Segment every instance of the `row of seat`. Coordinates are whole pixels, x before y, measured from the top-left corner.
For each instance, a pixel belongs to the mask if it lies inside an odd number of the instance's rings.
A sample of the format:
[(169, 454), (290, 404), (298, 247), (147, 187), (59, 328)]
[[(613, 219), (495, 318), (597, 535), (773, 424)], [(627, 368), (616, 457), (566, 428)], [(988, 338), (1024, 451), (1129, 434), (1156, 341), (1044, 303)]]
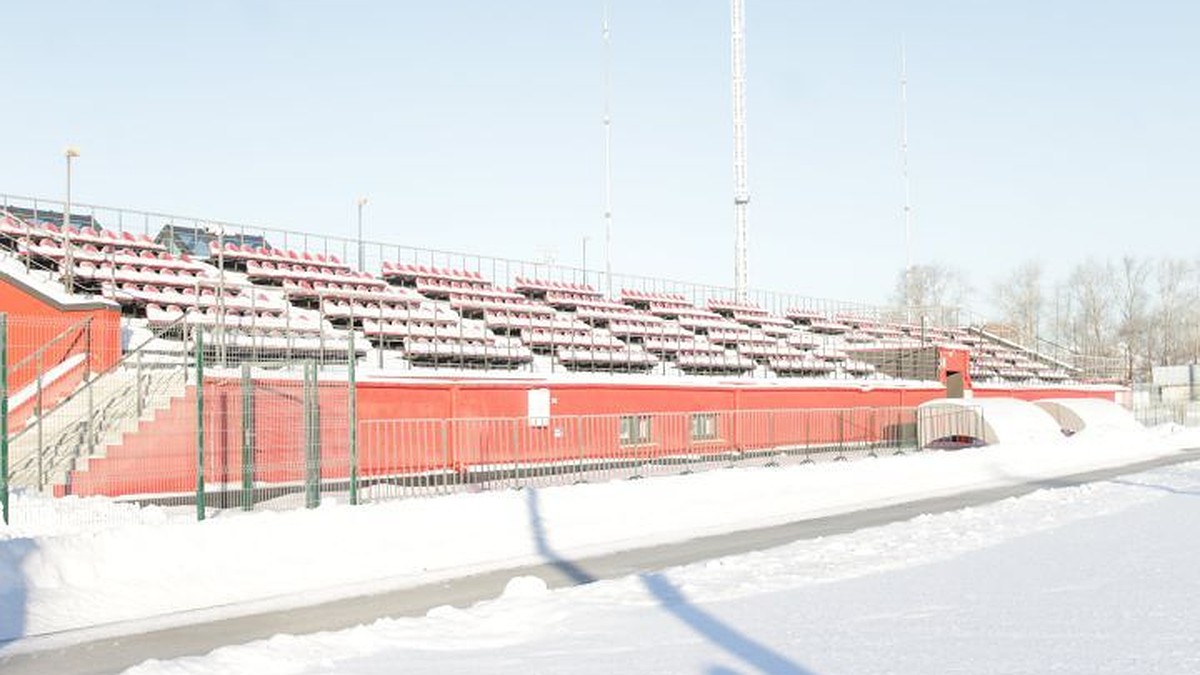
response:
[(518, 276), (513, 281), (515, 290), (536, 297), (553, 293), (596, 298), (600, 298), (604, 295), (590, 284), (537, 279)]
[(113, 284), (124, 283), (155, 284), (153, 285), (198, 289), (202, 288), (215, 289), (223, 285), (230, 285), (230, 282), (204, 269), (184, 270), (160, 267), (125, 264), (114, 265), (106, 262), (98, 265), (90, 261), (82, 261), (75, 266), (74, 274), (77, 279), (99, 282), (106, 281)]
[(239, 312), (230, 307), (222, 311), (214, 307), (186, 307), (175, 305), (162, 306), (151, 302), (146, 309), (147, 324), (161, 329), (184, 319), (189, 326), (220, 327), (247, 334), (259, 332), (310, 335), (324, 335), (330, 337), (342, 337), (340, 333), (330, 330), (318, 317), (284, 312), (268, 312), (255, 309)]
[(215, 240), (208, 243), (210, 256), (214, 261), (223, 261), (228, 264), (235, 265), (240, 264), (245, 265), (251, 261), (272, 263), (295, 264), (333, 271), (351, 271), (350, 267), (334, 254), (312, 253), (305, 251), (259, 247), (227, 241), (222, 245)]
[(220, 296), (215, 289), (208, 288), (197, 291), (191, 288), (162, 287), (149, 284), (142, 285), (127, 282), (116, 285), (104, 281), (100, 285), (101, 294), (124, 305), (133, 306), (141, 310), (138, 314), (145, 314), (151, 304), (173, 305), (185, 308), (216, 308), (223, 307), (234, 310), (268, 313), (286, 312), (290, 307), (278, 299), (251, 289), (227, 289)]
[(125, 230), (117, 231), (106, 229), (80, 228), (73, 226), (62, 228), (59, 224), (46, 220), (23, 220), (0, 210), (0, 235), (15, 240), (23, 239), (34, 240), (49, 238), (82, 245), (87, 244), (98, 246), (118, 246), (131, 249), (161, 251), (166, 249), (143, 233), (136, 234)]
[[(1064, 374), (1014, 350), (1000, 349), (962, 330), (910, 326), (876, 319), (793, 308), (779, 317), (752, 303), (715, 298), (698, 308), (680, 294), (621, 289), (618, 301), (608, 299), (591, 285), (517, 277), (512, 289), (499, 288), (477, 271), (387, 262), (381, 276), (353, 271), (336, 256), (232, 243), (210, 244), (210, 252), (234, 271), (244, 270), (247, 277), (233, 280), (212, 274), (213, 268), (184, 254), (172, 255), (147, 238), (99, 229), (59, 229), (43, 222), (33, 226), (3, 213), (0, 234), (16, 241), (20, 253), (60, 263), (68, 257), (63, 243), (70, 245), (76, 279), (93, 282), (127, 304), (206, 308), (212, 301), (199, 290), (250, 282), (282, 288), (283, 294), (264, 304), (310, 307), (344, 327), (361, 326), (367, 317), (379, 324), (424, 320), (453, 329), (461, 320), (479, 320), (480, 331), (528, 338), (540, 348), (555, 348), (566, 336), (588, 346), (630, 349), (651, 343), (660, 355), (702, 354), (715, 358), (718, 353), (762, 361), (773, 357), (784, 367), (792, 357), (811, 356), (818, 361), (847, 365), (852, 359), (815, 356), (817, 348), (824, 344), (833, 355), (844, 354), (843, 347), (902, 345), (954, 342), (967, 345), (978, 358), (971, 368), (982, 376), (1056, 378)], [(226, 292), (226, 307), (256, 309), (263, 298)], [(248, 296), (250, 308), (240, 306)]]
[(362, 285), (382, 288), (388, 286), (385, 281), (365, 272), (361, 273), (346, 269), (325, 268), (302, 263), (273, 262), (250, 260), (245, 264), (245, 274), (253, 281), (262, 281), (275, 285), (281, 285), (286, 281), (299, 281)]
[[(165, 251), (124, 247), (102, 250), (92, 245), (80, 246), (65, 243), (46, 237), (40, 239), (18, 242), (18, 251), (23, 255), (46, 259), (60, 264), (69, 257), (74, 263), (85, 262), (94, 264), (129, 265), (177, 270), (196, 271), (205, 267), (202, 263), (193, 260), (186, 255), (176, 256)], [(67, 245), (71, 246), (69, 255)]]
[(489, 287), (493, 285), (478, 272), (413, 264), (383, 261), (381, 271), (381, 277), (389, 281), (393, 281), (403, 285), (414, 285), (420, 281), (424, 281), (428, 283), (447, 282), (467, 283), (479, 287)]

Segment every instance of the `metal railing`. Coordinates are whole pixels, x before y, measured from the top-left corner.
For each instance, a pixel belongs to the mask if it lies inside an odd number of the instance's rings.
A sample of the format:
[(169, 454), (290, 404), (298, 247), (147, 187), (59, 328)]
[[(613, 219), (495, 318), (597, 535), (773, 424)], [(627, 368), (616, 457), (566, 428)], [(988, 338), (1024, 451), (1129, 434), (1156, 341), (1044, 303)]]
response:
[[(736, 297), (733, 287), (644, 275), (614, 273), (608, 280), (602, 271), (551, 263), (412, 246), (388, 242), (363, 240), (364, 259), (358, 260), (359, 243), (356, 238), (326, 234), (317, 234), (271, 226), (83, 203), (71, 202), (72, 219), (85, 217), (107, 229), (155, 237), (174, 228), (200, 231), (232, 241), (260, 238), (277, 248), (336, 255), (353, 267), (379, 274), (384, 262), (405, 263), (478, 272), (498, 286), (513, 286), (518, 277), (592, 285), (596, 289), (612, 288), (615, 294), (624, 288), (648, 292), (681, 294), (694, 305), (703, 306), (711, 299), (731, 300)], [(870, 319), (917, 324), (923, 316), (930, 326), (960, 326), (982, 323), (981, 318), (961, 307), (901, 308), (762, 289), (748, 289), (747, 300), (776, 315), (795, 309), (833, 316), (850, 314)], [(0, 210), (14, 206), (42, 214), (51, 221), (61, 222), (64, 202), (57, 200), (0, 193)]]
[[(594, 283), (595, 288), (607, 288), (598, 272), (538, 262), (407, 246), (376, 241), (362, 242), (367, 259), (358, 261), (358, 240), (335, 235), (313, 234), (273, 227), (96, 205), (72, 203), (73, 222), (98, 224), (110, 230), (154, 237), (161, 234), (165, 245), (178, 249), (174, 232), (199, 231), (218, 241), (262, 241), (275, 247), (341, 256), (344, 262), (356, 261), (362, 269), (379, 273), (384, 262), (407, 263), (477, 272), (500, 287), (513, 285), (518, 277), (577, 283)], [(960, 307), (908, 308), (832, 300), (789, 293), (750, 289), (748, 300), (778, 317), (793, 309), (833, 318), (852, 316), (872, 321), (919, 326), (920, 330), (984, 325), (980, 317)], [(701, 284), (640, 275), (613, 275), (611, 287), (618, 290), (625, 288), (646, 292), (678, 293), (698, 308), (713, 299), (730, 300), (734, 294), (730, 287)], [(1068, 363), (1085, 379), (1108, 379), (1116, 373), (1108, 359), (1065, 354), (1046, 355), (1020, 348), (1025, 353), (1042, 362)], [(53, 222), (61, 222), (63, 203), (58, 201), (0, 194), (0, 208), (21, 207), (26, 212)], [(627, 360), (613, 360), (611, 371), (624, 372), (643, 370), (634, 353)], [(477, 361), (433, 358), (434, 367), (477, 367)], [(741, 371), (725, 369), (722, 374), (766, 375), (770, 371), (764, 367)], [(323, 324), (331, 318), (325, 314), (325, 299), (318, 297), (316, 308)], [(833, 376), (858, 379), (865, 373), (836, 371)], [(373, 362), (381, 368), (386, 360), (383, 349), (378, 349)], [(825, 337), (822, 341), (828, 346), (843, 346), (838, 339)], [(219, 300), (228, 293), (225, 280), (218, 289)], [(727, 345), (737, 353), (743, 353), (740, 342)], [(223, 344), (221, 336), (212, 336), (211, 344)], [(667, 363), (654, 371), (671, 373)], [(259, 285), (245, 284), (247, 289), (263, 289)], [(206, 246), (199, 254), (203, 258), (208, 254)], [(108, 280), (113, 288), (117, 286), (115, 278)], [(250, 293), (252, 305), (258, 293)], [(768, 360), (758, 357), (760, 367)], [(28, 265), (31, 256), (22, 256)]]
[[(46, 383), (39, 377), (31, 396), (35, 406), (16, 429), (10, 423), (7, 439), (10, 485), (38, 490), (61, 490), (71, 472), (84, 466), (105, 444), (119, 442), (122, 434), (135, 430), (138, 421), (148, 410), (162, 404), (179, 390), (187, 373), (187, 354), (179, 350), (161, 350), (160, 333), (151, 333), (101, 373), (94, 372), (89, 362), (83, 365), (82, 377), (75, 379), (60, 378)], [(10, 316), (8, 322), (10, 328), (21, 320)], [(45, 404), (50, 395), (54, 403)]]

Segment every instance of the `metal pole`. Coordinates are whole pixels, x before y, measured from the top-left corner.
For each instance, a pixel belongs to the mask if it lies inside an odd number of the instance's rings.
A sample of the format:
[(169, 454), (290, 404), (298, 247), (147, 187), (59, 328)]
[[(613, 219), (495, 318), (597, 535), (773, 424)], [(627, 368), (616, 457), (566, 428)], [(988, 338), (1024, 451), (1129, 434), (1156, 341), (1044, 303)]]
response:
[(605, 265), (606, 292), (609, 297), (613, 295), (612, 272), (612, 205), (611, 200), (612, 186), (611, 137), (612, 139), (610, 106), (611, 90), (611, 52), (608, 7), (605, 3), (602, 27), (602, 35), (604, 58), (604, 71), (603, 84), (604, 108), (602, 121), (604, 133), (604, 197)]
[(913, 267), (910, 186), (908, 163), (908, 135), (906, 49), (902, 39), (901, 50), (901, 65), (900, 90), (901, 98), (901, 145), (902, 177), (904, 196), (903, 215), (905, 239), (904, 297), (906, 312), (911, 303), (911, 279)]
[(589, 237), (585, 235), (582, 238), (582, 259), (581, 259), (583, 278), (583, 284), (588, 284), (588, 265), (587, 252)]
[(8, 450), (8, 417), (7, 352), (7, 313), (0, 313), (0, 504), (3, 520), (6, 525), (10, 522), (8, 467), (9, 463)]
[(43, 394), (44, 390), (43, 369), (43, 352), (39, 352), (36, 362), (37, 367), (36, 382), (36, 399), (35, 410), (37, 418), (37, 484), (39, 490), (44, 486), (44, 478), (43, 464), (44, 458), (44, 427), (43, 423), (44, 403)]
[(356, 355), (353, 326), (351, 327), (349, 343), (348, 366), (348, 423), (350, 475), (349, 496), (351, 505), (358, 505), (359, 462), (358, 451), (358, 433), (356, 372)]
[(206, 518), (204, 461), (205, 440), (204, 425), (204, 370), (203, 331), (194, 327), (194, 343), (196, 363), (196, 475), (196, 508), (197, 520), (202, 521)]
[(68, 146), (65, 151), (66, 165), (66, 191), (63, 218), (63, 230), (62, 234), (65, 257), (64, 284), (68, 292), (73, 292), (74, 288), (73, 281), (74, 266), (72, 246), (68, 237), (66, 229), (70, 224), (71, 203), (72, 195), (71, 183), (72, 173), (72, 159), (79, 156), (79, 149), (73, 146)]
[(254, 400), (254, 388), (250, 363), (242, 363), (242, 509), (248, 511), (253, 510), (254, 503), (255, 447), (256, 428), (255, 423)]
[(748, 236), (747, 209), (750, 199), (747, 175), (746, 121), (746, 104), (745, 97), (746, 75), (744, 39), (744, 0), (731, 0), (731, 13), (732, 35), (731, 39), (734, 155), (733, 159), (735, 224), (735, 294), (738, 301), (746, 302), (748, 287)]
[(315, 361), (307, 361), (305, 365), (303, 402), (305, 426), (306, 472), (305, 486), (306, 508), (317, 508), (320, 504), (320, 493), (319, 488), (320, 474), (319, 415), (317, 389), (317, 365)]
[(143, 366), (142, 362), (143, 350), (138, 348), (136, 362), (136, 410), (139, 420), (142, 416), (144, 411), (144, 401), (143, 397), (146, 392), (144, 392), (143, 371)]
[(87, 434), (87, 445), (90, 457), (95, 454), (95, 440), (96, 436), (94, 394), (92, 356), (93, 352), (91, 328), (91, 321), (89, 317), (85, 327), (86, 333), (86, 360), (84, 376), (85, 385), (87, 389), (87, 405), (88, 411)]
[(358, 269), (361, 273), (365, 269), (362, 221), (363, 208), (368, 202), (367, 197), (360, 197), (357, 201), (357, 241), (358, 253), (357, 255)]

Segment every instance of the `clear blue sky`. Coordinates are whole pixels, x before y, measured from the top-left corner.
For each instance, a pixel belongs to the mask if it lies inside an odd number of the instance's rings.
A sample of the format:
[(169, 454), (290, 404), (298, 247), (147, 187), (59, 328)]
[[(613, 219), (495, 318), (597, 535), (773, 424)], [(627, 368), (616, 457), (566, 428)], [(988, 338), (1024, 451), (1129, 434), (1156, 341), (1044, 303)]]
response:
[[(0, 71), (6, 91), (0, 111), (0, 192), (61, 198), (64, 146), (79, 145), (74, 192), (77, 200), (330, 233), (352, 232), (355, 197), (366, 194), (369, 237), (403, 244), (532, 259), (554, 250), (560, 263), (579, 265), (582, 237), (590, 236), (590, 267), (602, 257), (601, 0), (565, 2), (548, 0), (409, 2), (132, 1), (107, 3), (43, 1), (0, 4)], [(1200, 256), (1200, 39), (1200, 3), (1065, 0), (899, 2), (746, 0), (752, 287), (866, 302), (886, 300), (904, 260), (899, 144), (899, 55), (902, 35), (908, 50), (911, 177), (918, 262), (941, 262), (963, 268), (980, 291), (1026, 258), (1040, 258), (1053, 273), (1089, 256)], [(729, 6), (724, 0), (612, 1), (615, 271), (721, 284), (732, 281), (732, 204)]]

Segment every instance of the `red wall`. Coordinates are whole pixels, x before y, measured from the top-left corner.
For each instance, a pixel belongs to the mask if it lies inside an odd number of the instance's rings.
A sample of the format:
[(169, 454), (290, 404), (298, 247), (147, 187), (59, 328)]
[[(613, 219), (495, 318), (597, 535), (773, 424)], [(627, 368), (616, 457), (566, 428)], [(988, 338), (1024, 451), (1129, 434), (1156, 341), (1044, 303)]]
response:
[[(429, 381), (363, 382), (358, 385), (359, 475), (365, 479), (400, 473), (481, 470), (494, 466), (602, 458), (650, 457), (711, 452), (744, 451), (792, 445), (867, 443), (897, 440), (913, 423), (912, 407), (945, 394), (941, 387), (919, 388), (841, 386), (793, 387), (743, 382), (696, 386), (651, 384), (521, 381)], [(185, 493), (195, 490), (195, 387), (171, 405), (71, 476), (70, 485), (59, 492), (78, 494)], [(258, 483), (300, 483), (305, 477), (305, 441), (301, 383), (297, 380), (267, 379), (255, 381), (253, 477)], [(235, 487), (241, 483), (243, 434), (241, 381), (212, 378), (205, 385), (205, 478), (211, 490), (221, 484)], [(349, 472), (346, 383), (328, 382), (319, 387), (321, 472), (324, 478), (346, 478)], [(976, 389), (980, 396), (1014, 395), (1028, 399), (1071, 396), (1112, 396), (1112, 391), (1100, 388)], [(648, 442), (634, 446), (620, 445), (621, 416), (654, 413)], [(551, 418), (542, 426), (527, 419), (527, 391), (540, 387), (551, 390)], [(691, 412), (713, 412), (716, 426), (714, 439), (693, 439)]]
[[(37, 379), (37, 367), (32, 364), (15, 370), (21, 359), (41, 348), (62, 332), (88, 318), (92, 320), (90, 332), (90, 347), (92, 355), (92, 372), (103, 372), (120, 358), (121, 348), (120, 312), (116, 307), (91, 301), (76, 306), (60, 304), (0, 274), (0, 313), (8, 313), (8, 336), (9, 392), (14, 392)], [(84, 337), (72, 336), (72, 339), (62, 340), (42, 353), (42, 370), (51, 369), (69, 355), (86, 351), (89, 346)]]

